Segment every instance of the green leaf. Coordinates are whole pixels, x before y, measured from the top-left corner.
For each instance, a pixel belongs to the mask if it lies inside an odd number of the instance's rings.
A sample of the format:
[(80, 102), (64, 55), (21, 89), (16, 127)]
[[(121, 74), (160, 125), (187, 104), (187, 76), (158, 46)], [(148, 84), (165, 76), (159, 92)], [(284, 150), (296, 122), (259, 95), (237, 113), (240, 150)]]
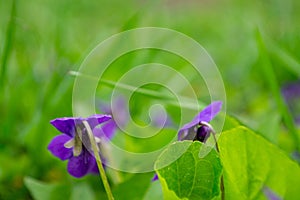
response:
[[(214, 127), (218, 127), (219, 124), (222, 123), (222, 122), (224, 123), (222, 129), (223, 130), (220, 130), (220, 132), (222, 131), (223, 132), (237, 127), (241, 125), (241, 121), (240, 123), (236, 118), (225, 113), (221, 113), (223, 112), (220, 113), (212, 120), (211, 125)], [(223, 119), (224, 120), (225, 117), (225, 121), (223, 122)]]
[(200, 151), (209, 147), (199, 142), (183, 141), (181, 142), (176, 142), (169, 146), (160, 156), (155, 164), (155, 168), (161, 182), (164, 195), (164, 199), (188, 199), (192, 200), (195, 199), (199, 200), (204, 199), (212, 199), (220, 195), (220, 180), (222, 169), (217, 152), (213, 149), (203, 158), (199, 158)]
[(158, 181), (153, 181), (150, 185), (150, 186), (147, 191), (143, 199), (144, 200), (154, 200), (152, 199), (159, 200), (163, 200), (162, 188), (160, 182)]
[(24, 180), (24, 182), (26, 186), (29, 190), (34, 200), (57, 200), (62, 199), (60, 200), (69, 199), (70, 195), (70, 189), (68, 186), (60, 184), (48, 184), (34, 179), (30, 177), (25, 177)]
[(254, 133), (245, 127), (240, 126), (238, 128), (222, 133), (218, 141), (220, 152), (220, 156), (222, 163), (224, 174), (225, 196), (226, 199), (266, 199), (262, 191), (264, 187), (267, 187), (284, 199), (298, 199), (299, 195), (300, 175), (300, 170), (298, 165), (287, 157), (282, 151), (259, 135)]
[(119, 200), (127, 199), (134, 200), (138, 200), (143, 199), (143, 198), (146, 194), (147, 191), (150, 186), (152, 177), (153, 177), (153, 173), (145, 173), (141, 174), (136, 174), (134, 175), (126, 181), (118, 185), (114, 188), (113, 189), (113, 194), (116, 200), (121, 199)]
[(83, 182), (84, 183), (80, 183), (74, 186), (73, 189), (71, 197), (71, 200), (92, 200), (96, 199), (95, 196), (95, 195), (92, 189), (88, 184)]
[(32, 196), (35, 200), (46, 200), (50, 199), (50, 194), (53, 192), (56, 185), (48, 184), (43, 183), (32, 178), (28, 177), (27, 176), (24, 180), (26, 186), (29, 190)]

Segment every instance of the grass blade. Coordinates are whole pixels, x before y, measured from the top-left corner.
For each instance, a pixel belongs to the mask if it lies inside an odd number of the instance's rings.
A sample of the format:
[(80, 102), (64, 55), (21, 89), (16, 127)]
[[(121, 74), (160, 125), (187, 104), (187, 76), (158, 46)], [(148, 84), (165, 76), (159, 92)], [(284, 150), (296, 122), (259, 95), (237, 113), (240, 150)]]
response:
[(300, 146), (299, 144), (300, 142), (296, 127), (295, 126), (293, 119), (288, 110), (287, 106), (286, 106), (280, 91), (281, 91), (275, 74), (264, 42), (260, 32), (258, 29), (257, 32), (256, 38), (259, 52), (260, 56), (260, 62), (264, 77), (265, 78), (274, 97), (276, 101), (277, 106), (282, 116), (283, 120), (285, 124), (289, 130), (296, 146), (297, 150), (299, 150)]
[(271, 39), (267, 38), (265, 38), (265, 40), (266, 46), (271, 55), (272, 55), (280, 61), (286, 68), (288, 70), (293, 73), (298, 77), (300, 77), (300, 65), (299, 61), (294, 58), (290, 53), (283, 49), (273, 41)]
[(1, 66), (0, 81), (0, 85), (3, 85), (5, 81), (4, 81), (6, 73), (8, 59), (10, 54), (13, 43), (13, 40), (15, 28), (15, 24), (16, 6), (16, 0), (13, 0), (10, 14), (10, 18), (7, 29), (6, 34), (4, 48), (2, 53)]
[[(202, 109), (205, 107), (205, 103), (201, 102), (200, 103), (199, 99), (197, 104), (195, 104), (193, 100), (188, 97), (183, 97), (181, 96), (178, 98), (183, 100), (183, 102), (179, 102), (173, 97), (169, 95), (166, 95), (160, 92), (144, 88), (139, 88), (137, 91), (135, 86), (133, 86), (121, 83), (117, 83), (113, 81), (109, 80), (101, 79), (99, 82), (109, 87), (113, 88), (117, 87), (117, 88), (129, 91), (133, 91), (137, 93), (142, 94), (146, 96), (164, 100), (167, 104), (175, 106), (179, 106), (183, 108), (194, 110), (197, 110)], [(83, 74), (79, 72), (75, 71), (70, 71), (69, 74), (73, 76), (83, 76), (87, 78), (93, 79), (98, 82), (98, 78), (93, 76)]]

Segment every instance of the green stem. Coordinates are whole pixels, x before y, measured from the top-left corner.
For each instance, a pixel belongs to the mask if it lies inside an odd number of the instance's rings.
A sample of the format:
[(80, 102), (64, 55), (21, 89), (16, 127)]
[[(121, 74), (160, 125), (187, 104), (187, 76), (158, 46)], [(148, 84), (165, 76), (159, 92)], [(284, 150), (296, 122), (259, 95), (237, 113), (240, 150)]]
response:
[[(225, 195), (224, 182), (223, 173), (221, 176), (220, 184), (221, 196), (221, 200), (225, 200)], [(215, 137), (216, 133), (213, 128), (211, 128), (213, 137), (216, 145), (216, 149), (219, 154), (220, 152), (219, 147), (217, 142), (216, 135)]]
[[(224, 182), (223, 173), (221, 176), (220, 184), (221, 196), (221, 200), (225, 200), (225, 195)], [(215, 137), (216, 133), (212, 127), (211, 131), (212, 129), (212, 134), (215, 141), (216, 147), (217, 152), (220, 153), (219, 147), (217, 142), (216, 135)]]
[(224, 182), (224, 178), (222, 177), (224, 177), (222, 174), (221, 179), (220, 185), (221, 193), (221, 200), (225, 200), (225, 195)]
[(97, 164), (103, 184), (107, 194), (109, 200), (114, 200), (114, 199), (109, 183), (104, 169), (102, 163), (98, 150), (98, 148), (94, 137), (91, 129), (87, 121), (83, 121), (83, 123), (87, 131), (91, 144), (92, 148)]

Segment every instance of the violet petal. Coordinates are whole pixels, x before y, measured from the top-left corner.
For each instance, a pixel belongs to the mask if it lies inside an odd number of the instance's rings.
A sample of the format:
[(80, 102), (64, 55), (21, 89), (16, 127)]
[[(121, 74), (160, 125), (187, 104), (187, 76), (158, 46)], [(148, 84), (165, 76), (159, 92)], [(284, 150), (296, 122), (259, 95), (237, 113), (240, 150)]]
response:
[(185, 138), (188, 131), (188, 129), (192, 128), (196, 126), (202, 121), (206, 122), (210, 122), (220, 111), (222, 107), (222, 102), (220, 101), (215, 101), (202, 110), (201, 112), (196, 115), (192, 121), (184, 125), (179, 131), (178, 135), (178, 139)]
[(112, 120), (114, 119), (110, 120), (104, 124), (100, 127), (97, 127), (93, 129), (93, 132), (95, 136), (101, 139), (102, 138), (110, 140), (114, 135), (116, 131), (117, 127), (117, 126), (114, 120)]
[(67, 148), (63, 145), (68, 141), (72, 139), (72, 138), (65, 134), (61, 134), (53, 138), (49, 145), (48, 146), (48, 150), (55, 156), (61, 159), (62, 160), (66, 160), (72, 157), (73, 154), (72, 149), (73, 148)]
[(287, 101), (289, 101), (291, 99), (295, 98), (299, 98), (300, 96), (300, 81), (295, 81), (297, 82), (290, 83), (283, 86), (281, 92), (282, 90), (282, 94)]
[(89, 168), (88, 173), (99, 174), (99, 171), (95, 157), (91, 154), (86, 155), (90, 158), (88, 158), (89, 160)]
[(219, 113), (222, 107), (222, 103), (221, 101), (217, 101), (212, 103), (203, 110), (200, 112), (198, 116), (196, 116), (196, 119), (200, 120), (198, 122), (202, 121), (209, 122)]
[(106, 124), (105, 123), (102, 127), (103, 134), (109, 139), (111, 139), (113, 136), (117, 128), (117, 126), (115, 122), (116, 121), (110, 120), (112, 121), (108, 121)]
[(64, 117), (62, 118), (57, 118), (53, 120), (50, 121), (50, 122), (55, 128), (61, 132), (66, 134), (72, 137), (74, 136), (75, 124), (76, 123), (80, 123), (78, 122), (82, 121), (82, 118), (68, 117)]
[(281, 91), (283, 96), (285, 100), (285, 102), (289, 109), (292, 116), (293, 116), (294, 120), (297, 125), (300, 125), (300, 118), (299, 114), (300, 110), (299, 111), (300, 106), (299, 102), (300, 98), (300, 82), (298, 79), (298, 81), (287, 84), (283, 86)]
[(102, 103), (104, 104), (100, 104), (100, 109), (103, 113), (107, 114), (112, 115), (113, 120), (117, 122), (119, 126), (124, 126), (127, 124), (129, 117), (128, 108), (126, 108), (126, 104), (125, 100), (123, 96), (119, 96), (114, 99), (113, 99), (111, 104), (109, 105)]
[[(91, 166), (89, 170), (89, 173), (98, 174), (99, 174), (99, 171), (96, 160), (94, 156), (92, 156), (91, 160), (90, 164), (91, 162), (90, 166)], [(106, 160), (100, 155), (103, 168), (105, 169), (106, 167), (105, 165), (106, 161)]]
[(269, 200), (282, 200), (282, 198), (275, 194), (272, 190), (267, 187), (264, 187), (263, 191), (265, 195), (268, 199)]
[(111, 119), (111, 116), (110, 115), (96, 114), (94, 115), (93, 115), (85, 119), (87, 120), (89, 124), (91, 129), (95, 128), (98, 125)]
[(158, 112), (157, 111), (154, 115), (153, 119), (152, 120), (152, 124), (157, 127), (172, 127), (173, 125), (172, 121), (170, 117), (170, 116), (167, 115), (165, 119), (162, 114)]
[(158, 180), (158, 176), (159, 175), (155, 174), (151, 181), (153, 182)]
[(81, 154), (80, 155), (75, 157), (75, 156), (70, 158), (67, 167), (68, 173), (77, 178), (80, 178), (87, 174), (89, 170), (91, 167), (91, 165), (90, 164), (94, 161), (91, 161), (89, 154), (86, 150), (83, 150)]
[(120, 96), (114, 100), (113, 105), (114, 109), (112, 110), (117, 112), (112, 113), (113, 115), (114, 121), (116, 121), (119, 126), (124, 127), (128, 122), (129, 116), (130, 116), (128, 112), (128, 108), (126, 107), (126, 103), (124, 97)]
[(89, 173), (95, 174), (99, 174), (99, 170), (95, 159), (94, 157), (94, 163), (91, 164), (89, 171)]

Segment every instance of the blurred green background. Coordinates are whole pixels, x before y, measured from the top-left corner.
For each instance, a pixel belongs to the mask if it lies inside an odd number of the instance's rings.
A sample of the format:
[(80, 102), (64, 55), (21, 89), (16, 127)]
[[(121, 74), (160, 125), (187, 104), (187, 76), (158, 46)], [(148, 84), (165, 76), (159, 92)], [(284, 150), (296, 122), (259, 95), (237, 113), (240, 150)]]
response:
[[(67, 193), (73, 199), (79, 198), (76, 192), (81, 189), (93, 198), (106, 198), (98, 177), (90, 176), (77, 180), (68, 175), (65, 168), (66, 164), (53, 157), (47, 150), (47, 144), (58, 132), (49, 123), (50, 119), (66, 116), (72, 116), (72, 90), (74, 78), (68, 73), (71, 69), (76, 71), (87, 54), (100, 42), (116, 33), (138, 27), (155, 26), (173, 29), (192, 37), (202, 45), (212, 57), (222, 74), (227, 94), (227, 113), (236, 117), (243, 123), (262, 134), (266, 138), (281, 148), (290, 155), (296, 148), (289, 130), (283, 121), (285, 115), (276, 101), (276, 95), (280, 95), (280, 90), (271, 91), (275, 84), (277, 89), (288, 83), (298, 80), (300, 75), (300, 31), (300, 2), (295, 0), (282, 1), (278, 0), (254, 1), (224, 0), (184, 0), (153, 0), (145, 1), (141, 0), (125, 1), (118, 0), (102, 1), (65, 0), (61, 1), (39, 0), (20, 1), (0, 0), (0, 70), (1, 74), (0, 97), (0, 199), (32, 199), (32, 196), (24, 184), (24, 177), (32, 177), (48, 184), (59, 184), (59, 187), (54, 187), (58, 194)], [(141, 64), (151, 61), (164, 62), (179, 69), (186, 67), (185, 62), (171, 55), (157, 58), (152, 51), (146, 51), (139, 57)], [(137, 56), (133, 54), (115, 61), (113, 70), (106, 78), (114, 81), (119, 75), (121, 67), (130, 68)], [(272, 72), (277, 79), (273, 82), (263, 68), (264, 63), (270, 61)], [(266, 48), (265, 52), (260, 49), (257, 38), (258, 30), (261, 34)], [(132, 112), (143, 114), (142, 103), (136, 103)], [(179, 121), (174, 108), (169, 108), (171, 117), (174, 122)], [(104, 99), (109, 96), (109, 87), (98, 96)], [(140, 174), (146, 185), (152, 174)], [(204, 103), (210, 103), (205, 92), (201, 97)], [(134, 176), (129, 176), (128, 180), (134, 182)], [(129, 193), (137, 193), (133, 186)], [(28, 185), (33, 180), (27, 178)], [(145, 101), (145, 96), (139, 101)]]

